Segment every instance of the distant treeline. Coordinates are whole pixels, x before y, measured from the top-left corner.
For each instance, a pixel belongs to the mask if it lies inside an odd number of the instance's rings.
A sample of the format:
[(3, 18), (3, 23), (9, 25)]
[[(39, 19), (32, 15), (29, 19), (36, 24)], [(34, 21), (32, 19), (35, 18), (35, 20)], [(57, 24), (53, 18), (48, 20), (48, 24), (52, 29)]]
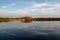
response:
[(32, 20), (37, 21), (60, 21), (60, 18), (35, 18)]
[(4, 18), (0, 17), (0, 22), (5, 22), (16, 21), (23, 21), (20, 19), (26, 20), (23, 22), (27, 22), (38, 21), (60, 21), (60, 18), (37, 18), (27, 17), (15, 18)]
[(25, 17), (17, 18), (6, 18), (0, 17), (0, 22), (8, 22), (15, 21), (26, 22), (31, 22), (33, 18), (29, 17)]
[(7, 18), (0, 18), (0, 22), (8, 22), (11, 21)]

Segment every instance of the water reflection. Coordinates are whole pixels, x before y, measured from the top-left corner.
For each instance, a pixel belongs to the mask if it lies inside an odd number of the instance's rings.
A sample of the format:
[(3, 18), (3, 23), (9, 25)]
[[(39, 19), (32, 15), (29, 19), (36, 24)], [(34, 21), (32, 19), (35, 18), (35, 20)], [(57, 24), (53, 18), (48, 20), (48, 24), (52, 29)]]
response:
[(30, 23), (25, 23), (15, 22), (1, 23), (0, 24), (0, 40), (60, 40), (60, 21), (34, 21)]

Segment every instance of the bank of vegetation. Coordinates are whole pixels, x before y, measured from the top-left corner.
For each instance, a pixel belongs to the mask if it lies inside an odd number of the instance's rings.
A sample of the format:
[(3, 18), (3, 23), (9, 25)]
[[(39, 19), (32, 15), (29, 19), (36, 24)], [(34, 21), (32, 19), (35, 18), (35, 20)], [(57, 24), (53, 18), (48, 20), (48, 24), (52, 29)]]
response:
[(4, 18), (0, 17), (0, 22), (5, 22), (16, 21), (22, 21), (23, 19), (23, 22), (27, 22), (38, 21), (60, 21), (60, 18), (37, 18), (27, 17), (15, 18)]
[(60, 18), (35, 18), (32, 20), (37, 21), (60, 21)]
[(0, 18), (0, 22), (8, 22), (11, 21), (7, 18)]

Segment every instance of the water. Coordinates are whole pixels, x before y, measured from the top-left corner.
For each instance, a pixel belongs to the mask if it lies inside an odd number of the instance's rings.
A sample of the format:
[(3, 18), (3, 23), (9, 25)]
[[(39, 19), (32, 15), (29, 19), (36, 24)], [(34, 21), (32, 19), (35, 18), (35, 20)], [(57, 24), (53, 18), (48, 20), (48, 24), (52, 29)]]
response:
[(30, 23), (14, 22), (6, 22), (0, 23), (0, 40), (60, 40), (60, 21), (34, 21)]

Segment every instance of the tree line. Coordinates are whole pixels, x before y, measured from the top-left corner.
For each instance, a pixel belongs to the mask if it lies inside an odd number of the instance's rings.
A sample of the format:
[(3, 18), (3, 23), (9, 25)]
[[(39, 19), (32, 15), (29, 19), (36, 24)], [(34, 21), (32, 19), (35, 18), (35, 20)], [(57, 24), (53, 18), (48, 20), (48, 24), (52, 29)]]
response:
[(35, 18), (32, 20), (37, 21), (60, 21), (60, 18)]
[(60, 21), (60, 18), (37, 18), (27, 17), (15, 18), (4, 18), (0, 17), (0, 22), (8, 22), (12, 20), (13, 22), (13, 20), (24, 19), (25, 21), (23, 22), (27, 22), (38, 21)]

